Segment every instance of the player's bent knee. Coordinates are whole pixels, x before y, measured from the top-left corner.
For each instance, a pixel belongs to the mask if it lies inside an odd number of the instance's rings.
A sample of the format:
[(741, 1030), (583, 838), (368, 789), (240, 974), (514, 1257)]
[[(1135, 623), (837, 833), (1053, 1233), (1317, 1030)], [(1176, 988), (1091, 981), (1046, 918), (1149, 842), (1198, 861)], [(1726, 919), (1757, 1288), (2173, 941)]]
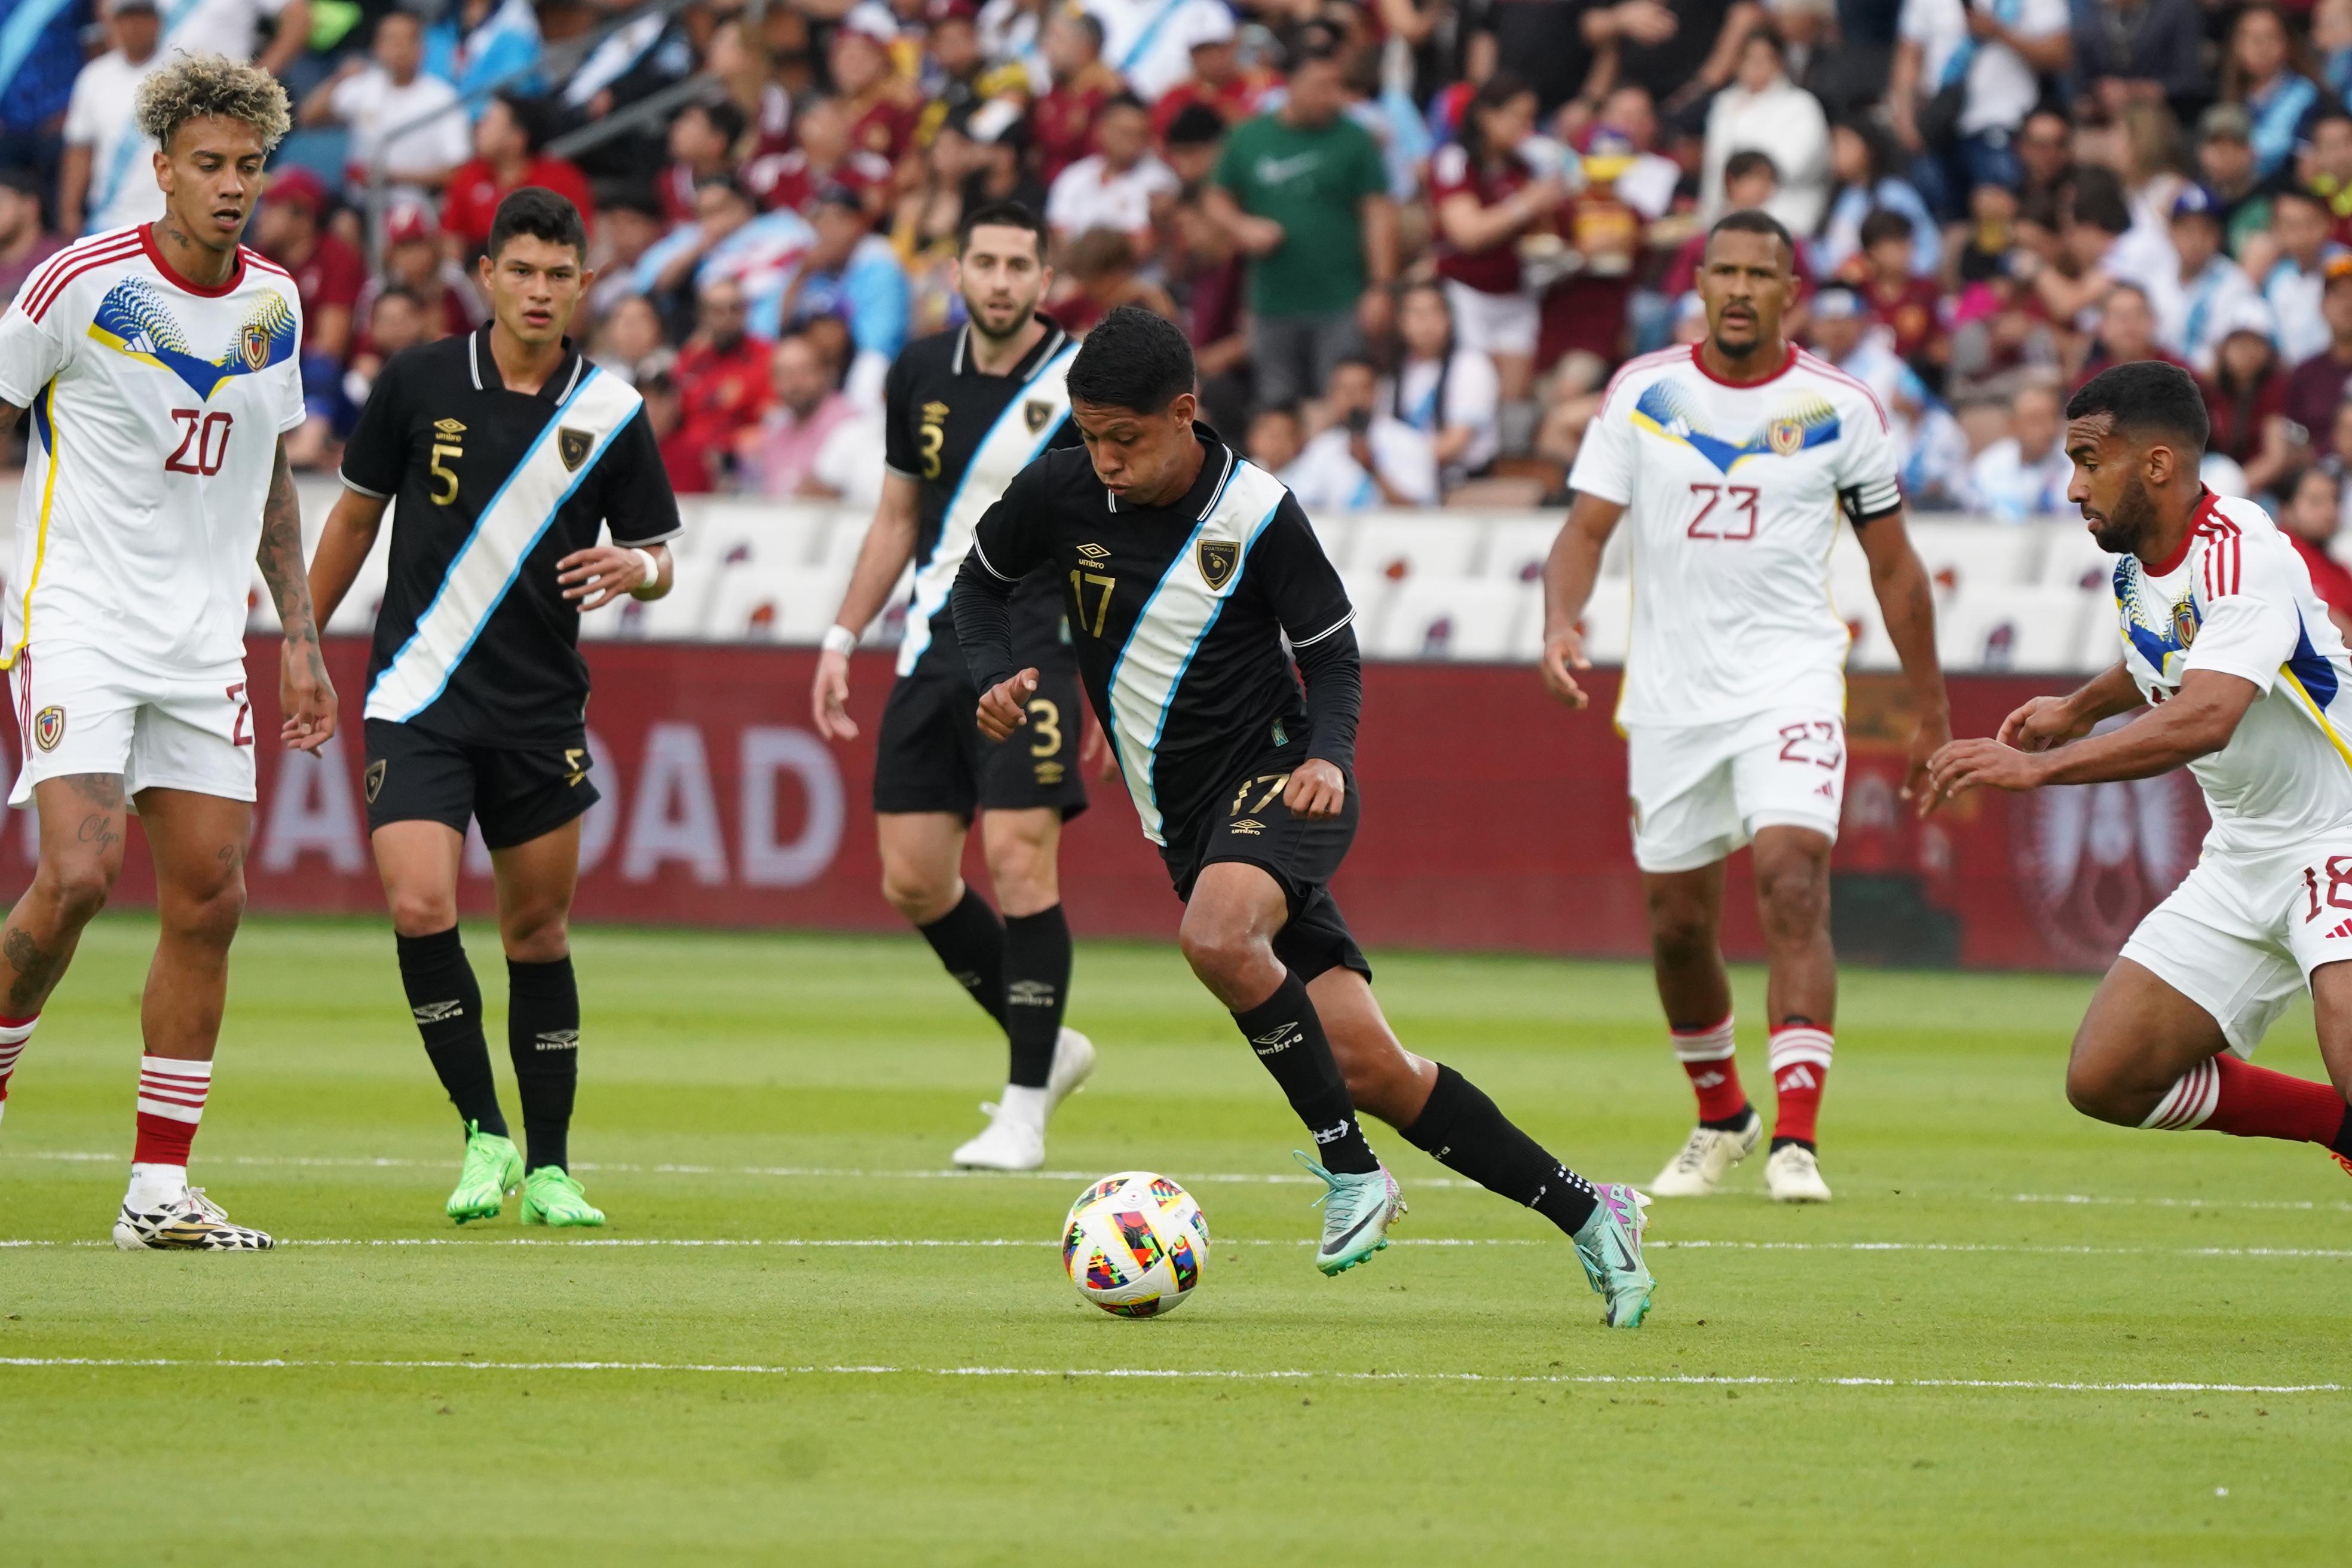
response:
[(411, 938), (434, 935), (457, 926), (457, 921), (454, 893), (436, 889), (394, 891), (387, 898), (395, 933)]
[(110, 855), (80, 854), (67, 858), (42, 857), (36, 877), (37, 885), (48, 895), (67, 921), (79, 926), (95, 917), (106, 905), (122, 862), (119, 853)]
[(1715, 922), (1706, 909), (1693, 900), (1653, 899), (1649, 907), (1649, 924), (1653, 948), (1657, 956), (1671, 961), (1711, 955), (1717, 945)]
[(159, 900), (161, 921), (175, 938), (202, 946), (226, 949), (236, 936), (247, 903), (243, 877), (234, 874), (196, 893), (181, 891)]
[(958, 880), (952, 878), (945, 881), (909, 873), (900, 868), (886, 867), (880, 887), (885, 898), (900, 915), (915, 925), (927, 925), (941, 918), (954, 908), (961, 894)]
[(2083, 1116), (2112, 1124), (2129, 1127), (2139, 1126), (2168, 1086), (2141, 1084), (2135, 1076), (2115, 1066), (2116, 1057), (2094, 1047), (2086, 1050), (2079, 1038), (2076, 1051), (2068, 1065), (2064, 1088), (2070, 1106)]

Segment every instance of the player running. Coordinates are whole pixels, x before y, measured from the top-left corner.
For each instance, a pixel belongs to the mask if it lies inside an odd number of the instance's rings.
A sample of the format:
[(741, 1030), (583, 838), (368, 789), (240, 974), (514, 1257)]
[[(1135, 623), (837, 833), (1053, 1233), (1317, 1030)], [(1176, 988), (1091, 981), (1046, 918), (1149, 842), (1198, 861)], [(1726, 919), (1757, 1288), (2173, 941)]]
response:
[(155, 870), (160, 933), (140, 1010), (143, 1045), (131, 1179), (112, 1235), (122, 1249), (243, 1250), (271, 1247), (267, 1233), (234, 1224), (186, 1178), (190, 1149), (206, 1102), (225, 1000), (227, 952), (240, 922), (256, 775), (244, 655), (247, 585), (257, 560), (276, 602), (285, 636), (279, 675), (285, 744), (314, 752), (335, 733), (337, 715), (302, 568), (300, 519), (282, 437), (303, 423), (299, 294), (290, 276), (237, 243), (263, 184), (263, 162), (289, 127), (287, 94), (268, 73), (211, 55), (183, 56), (142, 82), (133, 110), (166, 203), (158, 221), (83, 239), (34, 272), (0, 321), (0, 429), (32, 408), (32, 447), (20, 495), (5, 647), (23, 752), (11, 805), (34, 804), (41, 830), (37, 870), (0, 934), (0, 1110), (15, 1064), (89, 921), (104, 904), (123, 864), (127, 809), (142, 816)]
[(1843, 664), (1850, 637), (1829, 596), (1825, 571), (1841, 516), (1856, 529), (1916, 713), (1905, 798), (1949, 731), (1927, 582), (1905, 530), (1887, 417), (1865, 385), (1785, 340), (1781, 322), (1793, 297), (1791, 237), (1773, 217), (1748, 209), (1726, 216), (1711, 230), (1698, 284), (1709, 323), (1706, 339), (1633, 360), (1612, 380), (1570, 474), (1575, 502), (1546, 566), (1546, 644), (1540, 671), (1552, 694), (1580, 708), (1588, 700), (1573, 672), (1589, 668), (1579, 626), (1610, 533), (1630, 510), (1634, 521), (1633, 636), (1615, 719), (1627, 739), (1634, 855), (1643, 877), (1657, 984), (1677, 1056), (1697, 1096), (1698, 1125), (1650, 1187), (1656, 1195), (1704, 1195), (1759, 1143), (1763, 1123), (1738, 1082), (1729, 985), (1719, 942), (1727, 858), (1749, 844), (1769, 971), (1767, 1001), (1778, 1113), (1765, 1181), (1776, 1201), (1828, 1201), (1816, 1154), (1817, 1115), (1832, 1055), (1836, 974), (1829, 925), (1830, 858), (1839, 826), (1845, 766)]
[(1021, 579), (1042, 567), (1064, 585), (1080, 675), (1112, 745), (1146, 836), (1160, 847), (1184, 909), (1179, 941), (1196, 974), (1224, 1005), (1316, 1140), (1321, 1161), (1297, 1156), (1326, 1186), (1318, 1268), (1333, 1275), (1369, 1259), (1403, 1208), (1397, 1183), (1372, 1153), (1356, 1113), (1368, 1110), (1450, 1168), (1537, 1211), (1568, 1235), (1612, 1327), (1638, 1327), (1654, 1289), (1641, 1253), (1643, 1197), (1626, 1185), (1594, 1186), (1556, 1160), (1456, 1071), (1406, 1052), (1391, 1031), (1369, 986), (1370, 969), (1328, 889), (1354, 836), (1360, 806), (1349, 778), (1362, 691), (1347, 595), (1293, 496), (1195, 420), (1194, 363), (1182, 331), (1147, 310), (1113, 310), (1087, 336), (1068, 371), (1073, 413), (1087, 449), (1053, 451), (1024, 470), (981, 520), (951, 605), (980, 690), (979, 727), (999, 740), (1031, 723), (1040, 671), (1015, 659), (1013, 609)]
[[(343, 454), (342, 484), (310, 569), (322, 617), (341, 603), (371, 550), (389, 500), (399, 501), (368, 671), (365, 790), (373, 852), (391, 910), (404, 988), (433, 1066), (467, 1130), (466, 1154), (446, 1212), (459, 1223), (498, 1215), (505, 1193), (521, 1185), (523, 1224), (598, 1226), (605, 1220), (568, 1171), (568, 1134), (577, 1082), (580, 1008), (567, 930), (579, 869), (581, 817), (598, 801), (584, 731), (589, 674), (576, 646), (580, 613), (668, 593), (674, 570), (664, 542), (681, 531), (677, 505), (638, 393), (585, 361), (564, 333), (590, 280), (583, 221), (568, 199), (527, 186), (499, 203), (478, 273), (494, 318), (484, 330), (404, 351), (384, 366)], [(528, 1162), (507, 1133), (484, 1034), (480, 990), (459, 936), (456, 897), (468, 821), (478, 822), (491, 858), (509, 988), (508, 1036), (528, 1144)]]
[[(1016, 202), (978, 206), (962, 223), (957, 276), (970, 325), (909, 343), (887, 375), (885, 488), (815, 674), (811, 700), (819, 733), (842, 741), (859, 733), (846, 711), (849, 653), (911, 560), (916, 589), (877, 741), (873, 797), (886, 897), (927, 939), (943, 964), (1008, 1036), (1008, 1082), (985, 1129), (952, 1153), (957, 1166), (1024, 1172), (1043, 1165), (1045, 1125), (1055, 1108), (1089, 1076), (1096, 1058), (1090, 1041), (1063, 1026), (1073, 951), (1057, 885), (1057, 849), (1062, 823), (1087, 808), (1075, 753), (1083, 714), (1057, 581), (1040, 576), (1015, 594), (1013, 630), (1020, 658), (1042, 671), (1027, 735), (1015, 743), (985, 743), (971, 721), (975, 697), (948, 603), (979, 519), (1020, 470), (1049, 446), (1075, 444), (1064, 380), (1076, 345), (1036, 308), (1051, 280), (1044, 222)], [(975, 811), (1002, 918), (960, 875), (965, 843)]]
[[(2203, 791), (2211, 823), (2197, 867), (2139, 925), (2100, 985), (2073, 1042), (2065, 1089), (2078, 1111), (2127, 1128), (2212, 1131), (2320, 1144), (2352, 1173), (2352, 660), (2292, 545), (2254, 502), (2216, 497), (2198, 478), (2209, 428), (2205, 404), (2189, 374), (2163, 362), (2131, 362), (2103, 371), (2069, 401), (2065, 448), (2074, 467), (2069, 490), (2102, 548), (2120, 554), (2113, 574), (2123, 658), (2070, 696), (2035, 698), (2006, 718), (1998, 738), (1954, 741), (1931, 760), (1931, 805), (1978, 786), (2007, 790), (2147, 778), (2186, 763)], [(2305, 987), (2313, 998), (2319, 1047), (2334, 1088), (2253, 1066), (2247, 1060), (2278, 1015)], [(2093, 736), (2099, 721), (2138, 710), (2134, 721)]]

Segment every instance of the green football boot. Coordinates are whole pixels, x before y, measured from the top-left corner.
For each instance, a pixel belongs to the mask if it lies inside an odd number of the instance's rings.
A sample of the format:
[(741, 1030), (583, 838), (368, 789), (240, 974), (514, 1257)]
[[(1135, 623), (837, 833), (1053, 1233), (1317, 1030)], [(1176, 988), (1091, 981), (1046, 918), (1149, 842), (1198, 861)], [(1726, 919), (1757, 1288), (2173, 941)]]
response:
[(1388, 1247), (1387, 1229), (1406, 1209), (1397, 1182), (1384, 1166), (1362, 1174), (1332, 1173), (1302, 1152), (1294, 1151), (1296, 1160), (1310, 1173), (1327, 1184), (1327, 1191), (1312, 1202), (1324, 1207), (1324, 1232), (1315, 1258), (1316, 1266), (1326, 1276), (1334, 1276), (1368, 1260), (1373, 1253)]
[(586, 1202), (581, 1184), (560, 1167), (549, 1165), (530, 1172), (523, 1184), (521, 1224), (560, 1226), (603, 1226), (606, 1221), (604, 1213)]
[(1649, 1199), (1627, 1184), (1611, 1184), (1597, 1187), (1599, 1202), (1594, 1213), (1574, 1237), (1575, 1247), (1592, 1290), (1602, 1296), (1605, 1305), (1604, 1322), (1612, 1328), (1637, 1329), (1649, 1310), (1655, 1283), (1643, 1258), (1642, 1238)]
[(471, 1220), (493, 1218), (501, 1212), (503, 1195), (524, 1182), (524, 1163), (516, 1144), (509, 1137), (482, 1131), (478, 1122), (467, 1122), (467, 1149), (458, 1183), (446, 1204), (446, 1214), (460, 1225)]

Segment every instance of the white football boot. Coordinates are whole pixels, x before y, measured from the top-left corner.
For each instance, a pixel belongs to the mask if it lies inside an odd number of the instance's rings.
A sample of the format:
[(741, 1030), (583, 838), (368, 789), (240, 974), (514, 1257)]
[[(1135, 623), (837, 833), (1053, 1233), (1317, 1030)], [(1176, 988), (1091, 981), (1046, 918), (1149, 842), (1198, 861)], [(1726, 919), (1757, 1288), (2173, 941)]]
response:
[(1041, 1114), (1023, 1110), (1009, 1104), (984, 1103), (982, 1108), (992, 1119), (987, 1129), (955, 1151), (951, 1160), (957, 1167), (1023, 1173), (1042, 1168), (1045, 1152), (1045, 1121), (1063, 1100), (1081, 1088), (1095, 1067), (1096, 1052), (1088, 1037), (1065, 1026), (1058, 1037)]
[(205, 1197), (203, 1188), (191, 1188), (151, 1211), (136, 1213), (126, 1200), (113, 1226), (112, 1239), (119, 1249), (255, 1250), (273, 1248), (275, 1240), (267, 1233), (229, 1222), (221, 1207)]
[(1790, 1143), (1770, 1154), (1765, 1167), (1767, 1191), (1772, 1201), (1789, 1203), (1818, 1203), (1830, 1201), (1832, 1194), (1820, 1173), (1815, 1153), (1801, 1144)]
[(1687, 1142), (1647, 1187), (1653, 1197), (1685, 1197), (1706, 1195), (1716, 1192), (1727, 1170), (1752, 1153), (1762, 1141), (1762, 1118), (1751, 1109), (1747, 1123), (1738, 1131), (1721, 1131), (1702, 1126), (1695, 1128)]

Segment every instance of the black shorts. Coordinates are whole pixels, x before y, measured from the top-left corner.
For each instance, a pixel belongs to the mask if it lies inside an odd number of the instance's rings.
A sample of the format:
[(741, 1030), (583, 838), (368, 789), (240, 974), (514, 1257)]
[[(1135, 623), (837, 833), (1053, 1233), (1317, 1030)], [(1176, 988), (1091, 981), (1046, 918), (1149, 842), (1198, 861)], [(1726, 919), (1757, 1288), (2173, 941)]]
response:
[(1356, 782), (1349, 778), (1342, 811), (1333, 818), (1311, 819), (1293, 814), (1281, 799), (1291, 770), (1301, 758), (1295, 754), (1266, 757), (1226, 788), (1212, 808), (1171, 836), (1163, 853), (1180, 898), (1188, 900), (1202, 870), (1213, 863), (1237, 861), (1258, 866), (1284, 889), (1291, 918), (1271, 943), (1276, 957), (1306, 983), (1334, 968), (1348, 968), (1370, 979), (1372, 972), (1328, 887), (1351, 845), (1360, 816)]
[(1040, 685), (1030, 702), (1028, 725), (1003, 742), (990, 742), (977, 729), (978, 694), (967, 678), (919, 669), (896, 681), (886, 701), (877, 744), (872, 805), (877, 814), (950, 813), (969, 823), (977, 810), (1057, 809), (1065, 821), (1083, 812), (1088, 803), (1078, 761), (1085, 706), (1074, 660), (1066, 654), (1039, 662)]
[(579, 817), (597, 803), (601, 795), (587, 776), (591, 763), (583, 734), (575, 744), (517, 749), (475, 745), (444, 737), (408, 723), (370, 719), (364, 724), (367, 761), (364, 777), (370, 832), (397, 821), (426, 820), (443, 823), (463, 835), (470, 819), (478, 821), (488, 847), (500, 850), (530, 842)]

